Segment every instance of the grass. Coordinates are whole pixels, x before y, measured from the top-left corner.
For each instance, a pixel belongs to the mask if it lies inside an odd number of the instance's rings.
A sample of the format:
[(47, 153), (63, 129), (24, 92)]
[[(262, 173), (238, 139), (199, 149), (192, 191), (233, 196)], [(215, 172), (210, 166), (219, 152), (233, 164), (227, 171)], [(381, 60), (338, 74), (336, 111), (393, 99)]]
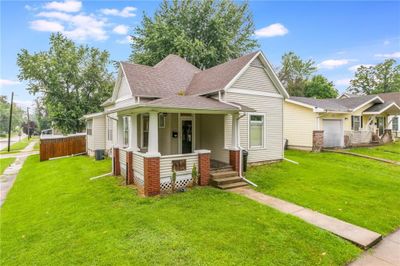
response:
[(241, 196), (211, 188), (196, 188), (186, 192), (163, 197), (149, 198), (137, 197), (135, 189), (123, 186), (121, 178), (113, 177), (104, 177), (90, 182), (89, 178), (110, 171), (110, 161), (95, 161), (87, 157), (74, 157), (38, 163), (39, 159), (36, 155), (28, 158), (2, 208), (1, 223), (1, 265), (73, 265), (77, 264), (94, 265), (250, 265), (260, 264), (269, 265), (343, 265), (356, 258), (361, 252), (357, 247), (325, 231), (312, 226), (292, 216), (286, 215)]
[(370, 147), (360, 148), (354, 148), (350, 150), (352, 152), (380, 158), (396, 161), (400, 161), (400, 143), (399, 141), (397, 142), (388, 144), (381, 146)]
[(7, 167), (11, 165), (15, 160), (15, 158), (3, 158), (1, 159), (0, 160), (0, 174), (4, 174), (3, 173)]
[(314, 153), (290, 150), (285, 153), (286, 158), (299, 162), (299, 166), (285, 161), (281, 163), (250, 168), (246, 176), (258, 185), (257, 189), (263, 192), (309, 208), (380, 233), (385, 235), (393, 231), (400, 226), (400, 167), (353, 156), (330, 153)]
[(33, 141), (37, 141), (37, 142), (34, 147), (34, 151), (37, 144), (38, 146), (38, 137), (31, 137), (31, 138), (29, 141), (27, 137), (26, 137), (22, 139), (22, 140), (11, 145), (10, 150), (10, 152), (7, 151), (7, 147), (3, 148), (0, 152), (0, 154), (18, 153), (19, 152), (25, 148)]

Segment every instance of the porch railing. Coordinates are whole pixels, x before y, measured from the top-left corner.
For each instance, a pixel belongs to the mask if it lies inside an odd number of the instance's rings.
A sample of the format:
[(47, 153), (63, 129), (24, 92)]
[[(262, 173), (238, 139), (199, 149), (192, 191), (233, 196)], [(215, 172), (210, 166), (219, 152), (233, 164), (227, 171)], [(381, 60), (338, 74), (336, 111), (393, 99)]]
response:
[(144, 154), (139, 152), (133, 152), (133, 167), (134, 183), (139, 187), (143, 187), (144, 185)]
[(120, 149), (119, 153), (120, 159), (119, 157), (120, 163), (121, 175), (126, 178), (127, 169), (126, 168), (127, 151), (123, 149)]
[(373, 132), (371, 131), (365, 130), (362, 130), (358, 131), (345, 131), (345, 135), (349, 136), (350, 144), (354, 144), (369, 143), (372, 141), (372, 136)]
[(194, 165), (198, 169), (198, 153), (191, 153), (189, 154), (185, 154), (171, 155), (161, 156), (160, 161), (160, 188), (161, 192), (166, 192), (171, 191), (172, 187), (171, 179), (174, 167), (175, 167), (176, 177), (175, 189), (180, 189), (185, 188), (192, 185), (192, 169)]

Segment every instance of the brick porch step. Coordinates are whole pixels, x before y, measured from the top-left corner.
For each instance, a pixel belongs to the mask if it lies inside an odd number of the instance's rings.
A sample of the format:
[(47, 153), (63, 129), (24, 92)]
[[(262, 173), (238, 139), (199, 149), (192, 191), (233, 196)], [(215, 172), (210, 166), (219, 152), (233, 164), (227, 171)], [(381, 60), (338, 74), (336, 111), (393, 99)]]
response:
[(227, 184), (216, 186), (219, 188), (224, 190), (229, 189), (241, 187), (244, 187), (248, 185), (246, 182), (242, 181), (240, 182), (238, 182)]
[(229, 177), (233, 177), (237, 176), (237, 172), (233, 171), (218, 171), (214, 172), (211, 172), (210, 174), (212, 179), (216, 179)]
[(211, 182), (212, 184), (216, 186), (221, 185), (229, 184), (239, 182), (243, 181), (242, 180), (239, 176), (236, 176), (232, 177), (228, 177), (212, 179)]
[(243, 179), (239, 177), (237, 172), (235, 171), (230, 170), (227, 170), (223, 171), (216, 171), (211, 173), (211, 185), (218, 188), (223, 189), (228, 189), (240, 187), (247, 186), (247, 183), (243, 181)]

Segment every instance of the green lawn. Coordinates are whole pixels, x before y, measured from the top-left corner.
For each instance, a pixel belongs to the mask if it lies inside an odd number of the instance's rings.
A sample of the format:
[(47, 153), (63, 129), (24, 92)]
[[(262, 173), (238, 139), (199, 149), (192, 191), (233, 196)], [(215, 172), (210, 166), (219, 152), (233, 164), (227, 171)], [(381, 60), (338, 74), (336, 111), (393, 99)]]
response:
[(1, 223), (1, 265), (74, 265), (78, 264), (93, 265), (231, 265), (344, 265), (362, 252), (357, 247), (325, 231), (312, 226), (292, 216), (284, 214), (241, 196), (211, 188), (197, 188), (186, 192), (163, 197), (149, 198), (137, 197), (135, 189), (123, 186), (121, 178), (106, 177), (91, 181), (90, 177), (109, 172), (111, 161), (95, 161), (87, 157), (75, 157), (43, 162), (36, 155), (28, 158), (2, 208)]
[(15, 158), (2, 158), (4, 159), (0, 159), (0, 174), (3, 174), (4, 170), (9, 166), (15, 161)]
[(393, 231), (400, 226), (400, 167), (353, 156), (330, 153), (315, 153), (289, 150), (285, 152), (285, 157), (301, 163), (297, 165), (285, 161), (281, 163), (250, 168), (246, 176), (258, 185), (257, 189), (263, 192), (338, 218), (351, 223), (367, 228), (385, 235)]
[(350, 150), (352, 152), (380, 158), (396, 161), (400, 161), (400, 142), (394, 142), (396, 143), (387, 144), (382, 146), (370, 147), (358, 148), (354, 148)]
[(31, 141), (33, 141), (33, 139), (32, 137), (29, 141), (27, 137), (23, 139), (22, 140), (11, 145), (10, 150), (10, 152), (7, 151), (7, 147), (3, 148), (0, 152), (0, 154), (13, 153), (19, 152), (20, 151), (24, 149), (30, 142)]

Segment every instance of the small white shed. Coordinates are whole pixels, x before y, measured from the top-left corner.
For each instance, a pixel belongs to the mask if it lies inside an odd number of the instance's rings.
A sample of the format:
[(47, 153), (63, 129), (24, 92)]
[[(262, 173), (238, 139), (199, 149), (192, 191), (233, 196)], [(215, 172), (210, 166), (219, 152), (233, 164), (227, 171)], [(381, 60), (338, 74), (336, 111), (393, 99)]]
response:
[(86, 134), (87, 132), (86, 146), (87, 152), (89, 156), (95, 156), (95, 150), (106, 150), (106, 115), (103, 113), (94, 113), (83, 117), (86, 119)]

